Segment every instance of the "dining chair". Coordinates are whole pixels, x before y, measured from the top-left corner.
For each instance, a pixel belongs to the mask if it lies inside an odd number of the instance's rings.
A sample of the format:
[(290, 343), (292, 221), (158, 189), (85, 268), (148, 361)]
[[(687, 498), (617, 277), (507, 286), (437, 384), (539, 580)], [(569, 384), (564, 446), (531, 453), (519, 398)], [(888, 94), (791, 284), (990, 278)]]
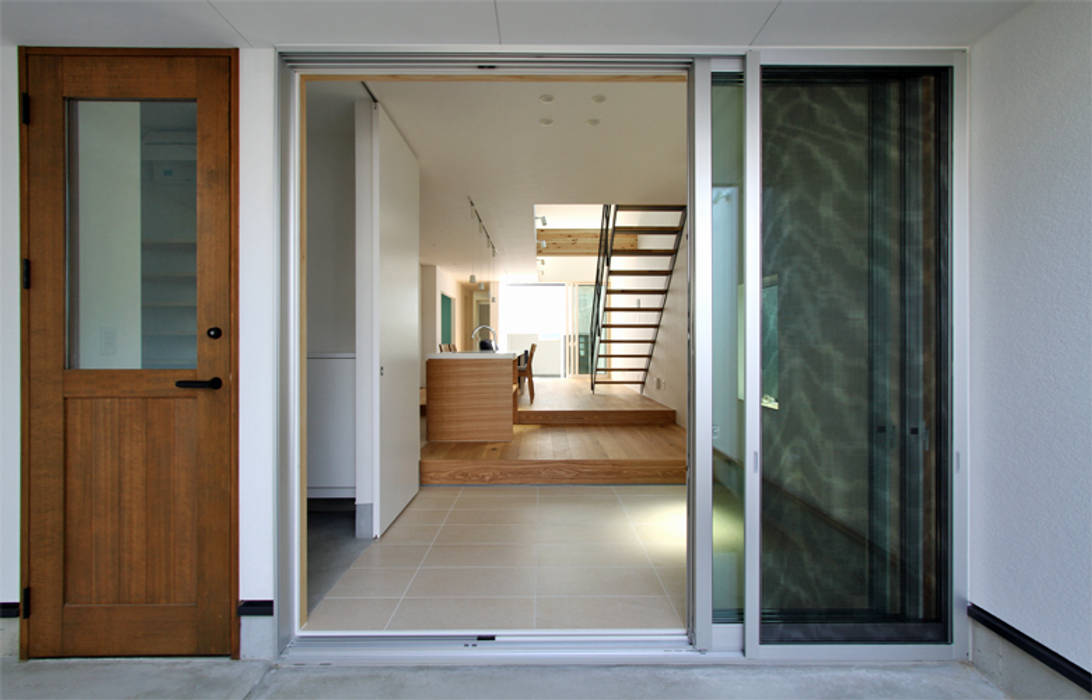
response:
[(537, 344), (532, 343), (518, 367), (518, 377), (522, 388), (523, 379), (527, 379), (528, 390), (530, 401), (533, 405), (535, 395), (532, 366), (534, 355), (536, 350)]

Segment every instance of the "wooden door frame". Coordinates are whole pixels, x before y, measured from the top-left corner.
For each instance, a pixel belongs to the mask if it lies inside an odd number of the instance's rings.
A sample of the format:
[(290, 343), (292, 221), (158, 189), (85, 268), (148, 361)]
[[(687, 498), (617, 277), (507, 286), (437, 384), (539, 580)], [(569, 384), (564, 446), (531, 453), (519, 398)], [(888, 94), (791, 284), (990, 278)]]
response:
[[(163, 49), (36, 47), (20, 46), (19, 51), (19, 87), (21, 95), (27, 92), (27, 56), (150, 57), (226, 57), (230, 64), (229, 149), (230, 166), (229, 207), (229, 288), (230, 328), (228, 336), (232, 380), (227, 383), (230, 396), (229, 458), (230, 462), (229, 571), (231, 609), (230, 636), (231, 658), (239, 659), (240, 629), (238, 610), (239, 562), (239, 483), (238, 434), (239, 412), (239, 66), (238, 49)], [(30, 453), (29, 449), (30, 405), (29, 343), (30, 317), (28, 289), (21, 289), (21, 461), (20, 512), (21, 532), (20, 575), (21, 588), (25, 591), (29, 585), (30, 547)], [(20, 256), (26, 260), (29, 250), (29, 184), (27, 123), (20, 123)], [(29, 647), (28, 620), (24, 613), (20, 619), (20, 659), (27, 659)], [(29, 601), (21, 600), (21, 611), (25, 612)]]

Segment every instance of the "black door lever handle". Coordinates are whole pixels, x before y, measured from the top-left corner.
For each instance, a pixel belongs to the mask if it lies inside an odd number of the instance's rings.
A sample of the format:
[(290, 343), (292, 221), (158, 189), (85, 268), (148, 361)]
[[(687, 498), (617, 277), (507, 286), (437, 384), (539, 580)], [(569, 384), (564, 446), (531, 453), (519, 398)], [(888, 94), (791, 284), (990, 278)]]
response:
[(218, 390), (224, 385), (220, 377), (214, 377), (208, 380), (180, 380), (175, 382), (175, 386), (179, 388), (208, 389)]

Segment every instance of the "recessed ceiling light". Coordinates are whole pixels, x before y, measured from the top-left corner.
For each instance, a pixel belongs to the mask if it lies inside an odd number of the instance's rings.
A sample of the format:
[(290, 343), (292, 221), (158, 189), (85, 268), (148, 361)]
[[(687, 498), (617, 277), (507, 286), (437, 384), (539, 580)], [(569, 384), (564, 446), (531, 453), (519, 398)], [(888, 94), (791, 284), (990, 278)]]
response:
[(600, 124), (600, 120), (597, 118), (591, 118), (586, 121), (586, 123), (590, 126), (597, 126)]
[(554, 123), (554, 119), (547, 117), (539, 119), (539, 124), (543, 126), (552, 126)]
[(539, 96), (539, 101), (543, 103), (550, 103), (554, 101), (554, 96), (550, 94), (543, 94)]
[(606, 96), (602, 94), (597, 94), (592, 96), (592, 101), (596, 103), (602, 103), (606, 101)]

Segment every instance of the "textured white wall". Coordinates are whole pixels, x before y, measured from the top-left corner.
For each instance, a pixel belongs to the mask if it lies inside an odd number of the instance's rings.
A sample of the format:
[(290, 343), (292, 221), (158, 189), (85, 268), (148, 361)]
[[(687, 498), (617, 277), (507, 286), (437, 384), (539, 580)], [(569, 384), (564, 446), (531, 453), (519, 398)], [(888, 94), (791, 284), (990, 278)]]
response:
[(1043, 2), (1025, 9), (976, 43), (971, 52), (971, 213), (970, 600), (1085, 668), (1092, 667), (1092, 344), (1092, 52), (1092, 3)]

